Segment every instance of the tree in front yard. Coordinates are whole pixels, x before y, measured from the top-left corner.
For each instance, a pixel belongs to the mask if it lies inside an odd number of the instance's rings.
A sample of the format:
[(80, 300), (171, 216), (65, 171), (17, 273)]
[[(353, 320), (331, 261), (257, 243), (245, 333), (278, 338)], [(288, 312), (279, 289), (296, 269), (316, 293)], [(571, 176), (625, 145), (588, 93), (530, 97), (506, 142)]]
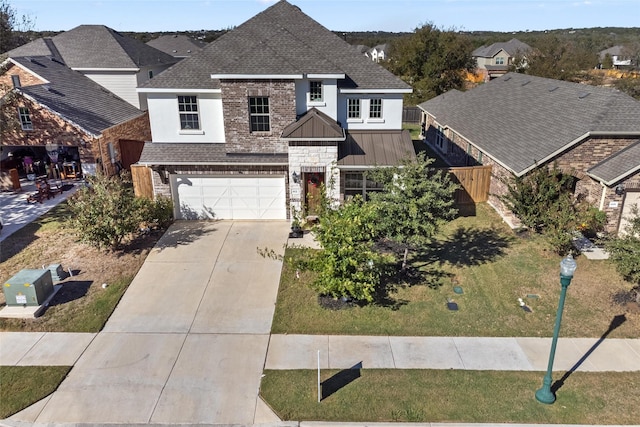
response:
[(388, 262), (388, 258), (374, 250), (374, 241), (377, 232), (376, 224), (379, 219), (375, 206), (364, 201), (359, 196), (334, 209), (328, 208), (323, 209), (319, 225), (315, 230), (317, 239), (323, 248), (314, 259), (311, 266), (318, 274), (311, 286), (322, 295), (329, 295), (337, 298), (342, 297), (352, 298), (356, 300), (370, 302), (374, 300), (376, 289), (384, 272), (384, 267)]
[(143, 228), (166, 225), (172, 214), (171, 202), (167, 199), (161, 198), (155, 201), (144, 198), (136, 198), (130, 180), (116, 176), (107, 178), (103, 173), (88, 178), (88, 186), (82, 188), (72, 197), (68, 201), (72, 216), (70, 220), (80, 240), (97, 247), (114, 249), (118, 248), (125, 238)]
[(640, 214), (637, 208), (634, 208), (628, 225), (624, 231), (624, 235), (612, 239), (605, 243), (605, 247), (610, 255), (610, 259), (615, 265), (617, 270), (625, 280), (632, 284), (636, 290), (636, 302), (640, 305)]
[(388, 239), (400, 244), (404, 250), (402, 269), (406, 267), (409, 250), (421, 248), (429, 244), (442, 225), (455, 217), (457, 211), (454, 205), (454, 193), (458, 186), (449, 177), (447, 172), (430, 167), (434, 160), (426, 157), (425, 153), (420, 153), (415, 160), (405, 160), (400, 166), (380, 168), (367, 172), (366, 177), (384, 186), (382, 191), (369, 193), (370, 202), (376, 206), (377, 217), (376, 222), (376, 239)]

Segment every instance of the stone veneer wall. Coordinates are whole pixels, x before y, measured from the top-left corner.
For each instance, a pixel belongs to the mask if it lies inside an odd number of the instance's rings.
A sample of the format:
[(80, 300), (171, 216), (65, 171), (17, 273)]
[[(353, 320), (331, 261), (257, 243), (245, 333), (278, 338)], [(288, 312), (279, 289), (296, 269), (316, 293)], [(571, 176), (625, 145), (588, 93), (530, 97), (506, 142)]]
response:
[[(241, 153), (286, 153), (288, 144), (280, 140), (280, 136), (285, 127), (294, 122), (296, 117), (295, 84), (293, 80), (222, 80), (221, 83), (226, 145), (228, 152)], [(270, 132), (250, 132), (249, 119), (249, 97), (264, 96), (269, 98), (270, 122)]]
[(102, 150), (100, 153), (105, 173), (110, 176), (117, 172), (115, 165), (111, 163), (107, 147), (108, 143), (112, 143), (116, 153), (116, 160), (120, 162), (122, 161), (120, 150), (120, 140), (151, 141), (151, 132), (148, 112), (146, 112), (138, 117), (123, 123), (114, 126), (103, 131), (101, 136), (98, 140), (98, 149)]
[[(327, 189), (327, 195), (336, 203), (340, 201), (340, 172), (336, 165), (338, 157), (338, 150), (337, 143), (328, 143), (324, 144), (316, 142), (291, 142), (288, 149), (289, 165), (289, 173), (291, 176), (294, 172), (301, 176), (303, 167), (323, 167), (325, 170), (325, 185)], [(301, 179), (300, 183), (296, 183), (290, 182), (289, 203), (290, 209), (301, 211), (305, 201), (304, 188), (304, 184)]]

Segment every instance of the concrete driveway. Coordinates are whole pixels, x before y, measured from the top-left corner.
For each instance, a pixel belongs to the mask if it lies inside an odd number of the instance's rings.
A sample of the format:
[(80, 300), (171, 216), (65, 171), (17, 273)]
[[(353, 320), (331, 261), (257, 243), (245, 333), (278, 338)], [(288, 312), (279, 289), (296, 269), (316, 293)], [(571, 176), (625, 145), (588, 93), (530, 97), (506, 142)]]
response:
[(21, 416), (25, 421), (38, 423), (217, 424), (250, 424), (277, 420), (257, 396), (261, 376), (265, 361), (282, 262), (260, 256), (256, 248), (269, 248), (283, 254), (289, 227), (288, 222), (244, 222), (222, 221), (218, 222), (178, 222), (171, 227), (150, 254), (106, 325), (79, 359), (68, 377), (51, 397), (24, 411)]

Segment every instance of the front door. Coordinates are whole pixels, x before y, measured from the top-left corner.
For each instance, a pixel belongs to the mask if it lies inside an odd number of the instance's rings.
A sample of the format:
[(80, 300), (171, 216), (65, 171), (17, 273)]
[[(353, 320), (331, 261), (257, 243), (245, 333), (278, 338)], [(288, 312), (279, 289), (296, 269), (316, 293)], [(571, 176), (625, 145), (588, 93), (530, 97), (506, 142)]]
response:
[(322, 201), (321, 186), (324, 181), (324, 173), (305, 173), (306, 215), (317, 215), (320, 210)]

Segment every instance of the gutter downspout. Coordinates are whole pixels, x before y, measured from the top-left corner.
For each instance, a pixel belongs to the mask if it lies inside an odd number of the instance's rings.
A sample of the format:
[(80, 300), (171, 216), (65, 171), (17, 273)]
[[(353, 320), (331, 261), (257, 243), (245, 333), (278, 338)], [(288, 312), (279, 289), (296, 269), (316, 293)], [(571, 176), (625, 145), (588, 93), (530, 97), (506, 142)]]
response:
[(600, 203), (599, 208), (600, 211), (604, 211), (604, 206), (606, 195), (606, 186), (601, 180), (600, 183), (602, 187), (602, 191)]

